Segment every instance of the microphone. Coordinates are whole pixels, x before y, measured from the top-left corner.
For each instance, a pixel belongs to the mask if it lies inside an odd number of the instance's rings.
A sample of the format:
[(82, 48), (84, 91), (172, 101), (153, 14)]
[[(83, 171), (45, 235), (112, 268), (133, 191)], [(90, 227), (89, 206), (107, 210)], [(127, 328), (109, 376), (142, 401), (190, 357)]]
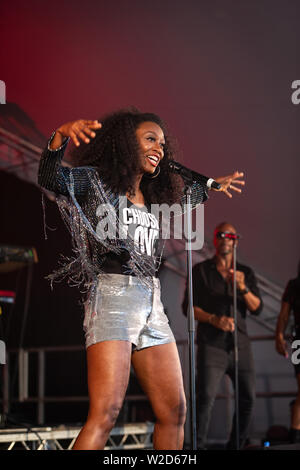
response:
[(203, 183), (210, 189), (211, 188), (220, 189), (221, 185), (218, 183), (212, 178), (207, 177), (201, 174), (187, 168), (181, 164), (175, 161), (170, 161), (168, 165), (169, 165), (169, 169), (174, 173), (176, 173), (180, 175), (183, 179), (190, 182), (194, 181), (198, 182)]

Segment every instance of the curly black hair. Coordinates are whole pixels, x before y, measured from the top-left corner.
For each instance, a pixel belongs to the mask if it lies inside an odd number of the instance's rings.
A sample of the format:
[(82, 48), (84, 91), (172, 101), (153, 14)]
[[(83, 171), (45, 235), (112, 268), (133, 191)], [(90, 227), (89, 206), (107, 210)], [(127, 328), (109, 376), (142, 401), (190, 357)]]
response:
[(148, 204), (172, 204), (180, 200), (182, 193), (182, 181), (180, 177), (171, 173), (167, 162), (174, 159), (175, 145), (168, 132), (166, 125), (158, 115), (151, 113), (142, 113), (136, 108), (130, 107), (107, 115), (98, 121), (103, 125), (96, 133), (96, 137), (88, 144), (82, 144), (71, 152), (75, 164), (79, 166), (91, 166), (96, 168), (102, 180), (116, 193), (134, 195), (134, 177), (138, 174), (140, 166), (138, 142), (136, 136), (136, 130), (141, 123), (149, 121), (158, 124), (164, 132), (165, 141), (164, 156), (160, 163), (160, 174), (153, 179), (143, 175), (140, 187), (145, 199)]

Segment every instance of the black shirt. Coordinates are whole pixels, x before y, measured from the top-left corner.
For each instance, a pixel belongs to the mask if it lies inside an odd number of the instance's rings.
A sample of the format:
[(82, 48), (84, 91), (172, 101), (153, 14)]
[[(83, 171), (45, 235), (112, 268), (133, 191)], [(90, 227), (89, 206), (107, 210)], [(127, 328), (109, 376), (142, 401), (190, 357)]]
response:
[[(214, 257), (197, 264), (193, 268), (193, 305), (199, 307), (209, 313), (219, 316), (233, 316), (232, 312), (233, 300), (233, 292), (232, 283), (226, 281), (218, 271), (216, 265), (216, 258)], [(197, 339), (198, 343), (203, 342), (222, 349), (228, 350), (232, 349), (234, 345), (232, 332), (226, 332), (207, 323), (198, 322), (197, 335)], [(247, 307), (243, 295), (237, 292), (237, 318), (238, 346), (241, 347), (248, 342), (246, 320)], [(257, 315), (262, 311), (263, 304), (254, 273), (251, 268), (237, 262), (237, 270), (244, 272), (246, 285), (254, 295), (260, 298), (261, 302), (257, 310), (250, 313)], [(182, 307), (186, 316), (188, 302), (186, 289)]]
[[(119, 208), (118, 212), (118, 216), (122, 224), (126, 229), (128, 234), (135, 242), (137, 246), (137, 252), (141, 252), (147, 256), (153, 267), (152, 272), (152, 276), (156, 276), (156, 265), (155, 260), (159, 238), (159, 223), (155, 215), (150, 212), (150, 205), (139, 207), (133, 204), (127, 197), (126, 200), (126, 205)], [(101, 268), (104, 273), (127, 274), (129, 269), (128, 262), (130, 258), (129, 254), (127, 250), (123, 250), (119, 255), (112, 252), (105, 255), (105, 260), (102, 264)]]

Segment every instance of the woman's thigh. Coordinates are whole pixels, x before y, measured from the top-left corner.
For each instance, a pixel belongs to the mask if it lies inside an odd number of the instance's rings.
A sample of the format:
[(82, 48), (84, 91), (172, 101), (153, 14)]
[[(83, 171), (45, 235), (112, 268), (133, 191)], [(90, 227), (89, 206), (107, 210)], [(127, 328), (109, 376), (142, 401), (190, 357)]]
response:
[(88, 384), (90, 403), (90, 408), (89, 415), (92, 413), (102, 413), (112, 406), (121, 407), (123, 402), (128, 384), (130, 372), (132, 345), (129, 341), (111, 340), (97, 343), (88, 347), (87, 352), (88, 380)]
[(178, 415), (185, 416), (185, 397), (180, 360), (177, 349), (176, 342), (146, 348), (139, 351), (135, 351), (132, 356), (132, 363), (138, 379), (142, 387), (149, 399), (156, 417), (163, 419), (169, 417), (170, 411), (175, 412), (178, 420)]

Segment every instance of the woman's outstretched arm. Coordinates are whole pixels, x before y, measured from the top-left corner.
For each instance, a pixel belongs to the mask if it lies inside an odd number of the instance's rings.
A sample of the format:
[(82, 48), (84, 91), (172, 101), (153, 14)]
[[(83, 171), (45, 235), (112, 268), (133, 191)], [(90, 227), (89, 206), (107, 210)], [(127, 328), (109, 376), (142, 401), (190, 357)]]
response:
[(75, 196), (83, 196), (86, 192), (89, 186), (88, 178), (85, 171), (80, 167), (71, 169), (60, 165), (69, 141), (71, 138), (76, 146), (80, 146), (80, 140), (89, 143), (91, 138), (95, 137), (95, 130), (101, 128), (101, 124), (97, 121), (78, 120), (61, 125), (52, 135), (47, 145), (42, 154), (38, 172), (38, 181), (39, 185), (48, 190), (64, 195), (68, 195), (68, 191), (66, 183), (69, 180), (71, 171), (74, 182)]

